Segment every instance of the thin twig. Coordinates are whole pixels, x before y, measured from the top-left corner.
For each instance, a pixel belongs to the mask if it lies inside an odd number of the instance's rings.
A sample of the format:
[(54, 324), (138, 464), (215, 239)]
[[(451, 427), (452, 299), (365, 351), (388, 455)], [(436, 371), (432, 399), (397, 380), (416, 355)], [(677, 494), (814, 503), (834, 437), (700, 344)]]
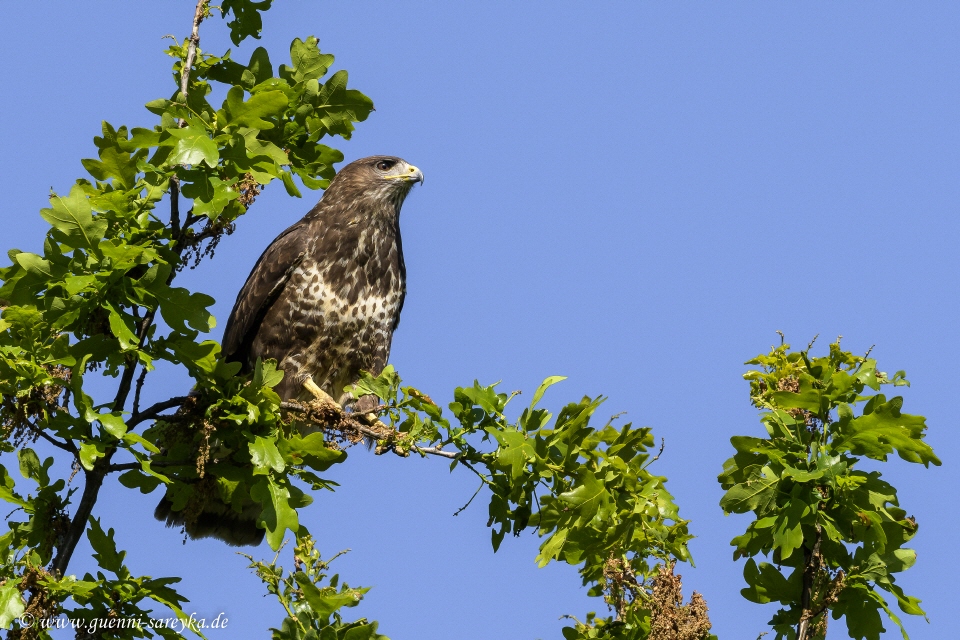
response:
[(46, 433), (44, 430), (34, 427), (32, 431), (54, 446), (68, 452), (72, 453), (75, 457), (79, 456), (79, 452), (74, 442), (71, 440), (60, 441)]
[(468, 500), (466, 504), (459, 508), (452, 516), (458, 516), (462, 512), (467, 509), (472, 502), (483, 488), (485, 485), (485, 483), (481, 483), (481, 484), (470, 499)]
[(493, 483), (485, 476), (476, 469), (471, 463), (466, 460), (462, 458), (456, 458), (458, 463), (464, 465), (479, 477), (484, 483), (493, 487)]
[(821, 559), (820, 550), (822, 538), (822, 528), (816, 524), (813, 548), (809, 550), (804, 544), (804, 566), (802, 578), (801, 605), (801, 617), (797, 629), (797, 640), (809, 640), (813, 633), (809, 622), (815, 617), (811, 615), (815, 584), (821, 567)]
[(661, 438), (661, 446), (657, 454), (642, 467), (642, 469), (645, 469), (651, 465), (658, 460), (661, 456), (664, 450), (665, 446), (665, 438)]
[[(349, 421), (348, 429), (352, 429), (362, 435), (375, 440), (385, 440), (389, 442), (399, 433), (378, 421), (379, 429), (370, 428), (355, 419)], [(464, 464), (476, 472), (466, 461), (461, 458), (461, 453), (442, 450), (441, 446), (431, 447), (422, 447), (415, 445), (410, 445), (410, 451), (418, 453), (437, 456), (449, 459), (455, 459)], [(280, 404), (281, 408), (309, 417), (310, 409), (296, 402), (286, 401)], [(356, 414), (341, 413), (343, 417)], [(386, 438), (383, 429), (389, 430)], [(478, 475), (486, 481), (485, 477), (478, 473)], [(321, 427), (325, 425), (317, 425)]]
[[(186, 106), (189, 89), (189, 82), (191, 70), (196, 58), (197, 50), (199, 43), (199, 27), (204, 18), (206, 10), (206, 6), (210, 0), (199, 0), (196, 6), (191, 35), (189, 38), (187, 57), (181, 70), (180, 90)], [(179, 121), (179, 127), (182, 128), (186, 126), (186, 120), (181, 118)]]

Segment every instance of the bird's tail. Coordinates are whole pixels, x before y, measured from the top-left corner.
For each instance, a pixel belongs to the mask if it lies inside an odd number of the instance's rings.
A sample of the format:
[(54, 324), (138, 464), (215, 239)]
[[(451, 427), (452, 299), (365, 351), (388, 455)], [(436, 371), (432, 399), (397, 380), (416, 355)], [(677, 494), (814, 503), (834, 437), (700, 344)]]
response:
[(263, 541), (265, 531), (257, 526), (257, 520), (261, 509), (259, 504), (251, 503), (240, 512), (235, 511), (231, 506), (218, 500), (209, 500), (204, 504), (200, 513), (194, 517), (187, 518), (187, 510), (174, 511), (172, 502), (165, 495), (156, 508), (154, 514), (155, 518), (163, 522), (169, 527), (183, 527), (189, 537), (195, 539), (211, 537), (221, 540), (232, 546), (257, 546)]

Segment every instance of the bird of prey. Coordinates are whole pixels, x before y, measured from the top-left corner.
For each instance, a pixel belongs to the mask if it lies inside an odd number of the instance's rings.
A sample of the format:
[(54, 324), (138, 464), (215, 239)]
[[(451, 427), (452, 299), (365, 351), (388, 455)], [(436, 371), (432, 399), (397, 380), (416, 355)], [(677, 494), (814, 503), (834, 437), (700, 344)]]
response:
[[(377, 376), (386, 365), (405, 296), (405, 272), (399, 224), (400, 209), (413, 184), (424, 181), (422, 171), (400, 158), (388, 156), (374, 156), (357, 160), (344, 167), (332, 181), (317, 205), (296, 223), (281, 233), (261, 255), (238, 295), (225, 329), (221, 350), (227, 359), (241, 363), (244, 371), (250, 371), (258, 359), (275, 359), (285, 376), (275, 389), (282, 400), (310, 399), (330, 396), (342, 404), (348, 397), (343, 388), (357, 381), (362, 369)], [(194, 522), (185, 522), (183, 511), (174, 512), (165, 497), (154, 514), (170, 526), (184, 525), (190, 538), (215, 537), (234, 545), (259, 544), (265, 532), (254, 524), (260, 509), (239, 513), (213, 499)], [(361, 399), (354, 410), (367, 411), (372, 408)]]

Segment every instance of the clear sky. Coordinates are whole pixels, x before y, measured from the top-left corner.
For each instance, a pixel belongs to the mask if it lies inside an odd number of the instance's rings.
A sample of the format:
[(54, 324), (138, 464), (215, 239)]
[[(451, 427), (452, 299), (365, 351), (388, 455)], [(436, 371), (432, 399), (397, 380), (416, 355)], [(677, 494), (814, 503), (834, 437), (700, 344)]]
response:
[[(762, 432), (742, 377), (744, 361), (776, 342), (778, 329), (797, 347), (819, 334), (822, 348), (839, 333), (853, 351), (873, 350), (883, 370), (908, 372), (904, 411), (928, 416), (929, 440), (945, 465), (928, 470), (893, 459), (883, 470), (919, 524), (917, 565), (897, 579), (908, 593), (920, 597), (931, 621), (905, 620), (913, 639), (952, 637), (956, 632), (958, 425), (956, 405), (960, 176), (960, 3), (937, 3), (694, 3), (318, 2), (279, 0), (266, 17), (263, 43), (279, 65), (292, 39), (313, 34), (378, 108), (348, 142), (333, 141), (350, 160), (373, 154), (397, 154), (424, 170), (427, 184), (410, 195), (401, 216), (409, 289), (391, 360), (407, 381), (440, 400), (475, 379), (531, 392), (546, 375), (570, 376), (546, 396), (554, 408), (584, 394), (609, 396), (605, 411), (654, 428), (667, 447), (657, 464), (697, 537), (691, 545), (697, 567), (681, 567), (685, 589), (703, 592), (720, 638), (756, 638), (775, 609), (742, 600), (742, 563), (733, 563), (729, 540), (745, 528), (747, 517), (723, 517), (716, 475), (731, 452), (730, 436)], [(329, 476), (343, 485), (335, 494), (326, 493), (301, 515), (326, 555), (351, 548), (334, 566), (349, 584), (375, 587), (355, 612), (380, 621), (382, 633), (400, 639), (560, 638), (558, 616), (603, 608), (586, 596), (573, 569), (535, 569), (536, 534), (510, 539), (493, 555), (482, 502), (451, 518), (477, 487), (468, 472), (450, 474), (443, 460), (379, 458), (358, 449)], [(65, 193), (90, 156), (103, 118), (116, 125), (153, 126), (144, 102), (173, 93), (164, 34), (188, 34), (193, 1), (49, 1), (20, 3), (5, 13), (2, 139), (2, 249), (39, 250), (45, 225), (38, 215), (50, 187)], [(215, 541), (186, 542), (151, 518), (158, 494), (143, 496), (109, 481), (94, 512), (117, 533), (133, 573), (184, 576), (182, 588), (200, 617), (226, 613), (230, 630), (209, 635), (213, 640), (262, 638), (284, 615), (233, 550)], [(183, 277), (187, 285), (215, 296), (219, 333), (248, 271), (270, 239), (312, 207), (318, 192), (297, 201), (272, 184), (210, 262)], [(220, 20), (202, 25), (201, 47), (216, 54), (230, 46)], [(183, 393), (186, 380), (157, 375), (152, 399)], [(81, 573), (93, 566), (84, 540), (70, 569)]]

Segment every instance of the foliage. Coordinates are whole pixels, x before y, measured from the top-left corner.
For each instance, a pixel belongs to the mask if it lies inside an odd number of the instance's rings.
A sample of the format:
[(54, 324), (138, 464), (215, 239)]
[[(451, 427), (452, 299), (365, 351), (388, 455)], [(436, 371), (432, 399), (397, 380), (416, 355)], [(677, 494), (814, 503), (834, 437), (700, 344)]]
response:
[(255, 560), (247, 554), (242, 554), (251, 561), (250, 566), (267, 587), (268, 592), (276, 596), (287, 614), (279, 629), (272, 629), (272, 640), (372, 640), (389, 640), (376, 632), (378, 624), (362, 619), (344, 624), (339, 610), (343, 608), (357, 606), (369, 588), (352, 589), (345, 583), (340, 583), (337, 573), (327, 579), (327, 572), (330, 564), (339, 554), (324, 562), (315, 548), (314, 540), (308, 535), (297, 536), (294, 551), (295, 570), (288, 575), (284, 575), (284, 569), (277, 566), (277, 557), (269, 564)]
[[(903, 630), (881, 591), (890, 593), (903, 613), (924, 615), (917, 598), (905, 595), (892, 575), (913, 566), (917, 553), (904, 546), (917, 533), (918, 523), (899, 506), (896, 489), (882, 479), (880, 472), (855, 468), (865, 458), (885, 462), (891, 452), (909, 462), (940, 465), (940, 461), (924, 441), (925, 418), (901, 413), (902, 397), (887, 398), (880, 388), (909, 385), (902, 370), (891, 377), (877, 369), (876, 360), (842, 350), (838, 339), (825, 356), (813, 357), (808, 349), (794, 353), (786, 343), (746, 363), (760, 367), (747, 373), (752, 403), (762, 410), (761, 416), (768, 438), (737, 436), (730, 439), (737, 453), (726, 462), (719, 479), (726, 492), (720, 503), (726, 513), (754, 513), (745, 533), (733, 539), (734, 559), (746, 557), (744, 598), (757, 603), (780, 602), (783, 606), (770, 621), (780, 638), (825, 636), (828, 611), (834, 619), (845, 618), (850, 637), (876, 639), (883, 630), (880, 609)], [(754, 561), (758, 553), (771, 558), (774, 563)]]
[(555, 417), (538, 405), (547, 389), (564, 378), (556, 376), (546, 379), (514, 422), (506, 417), (507, 404), (517, 395), (498, 393), (494, 386), (457, 387), (449, 407), (455, 422), (451, 422), (428, 396), (413, 388), (403, 386), (390, 366), (378, 378), (365, 377), (355, 386), (355, 395), (374, 394), (384, 400), (387, 416), (398, 432), (378, 449), (390, 449), (402, 455), (457, 451), (450, 467), (467, 466), (491, 494), (488, 509), (493, 549), (498, 549), (508, 532), (516, 536), (527, 527), (535, 527), (543, 540), (536, 561), (542, 567), (555, 560), (577, 566), (590, 595), (601, 597), (614, 614), (603, 618), (590, 613), (585, 622), (564, 629), (564, 638), (645, 638), (650, 631), (652, 583), (662, 565), (691, 560), (686, 544), (692, 537), (661, 477), (651, 473), (647, 467), (657, 459), (649, 453), (654, 439), (650, 428), (614, 427), (612, 419), (599, 429), (589, 425), (603, 398), (587, 398), (565, 405)]

